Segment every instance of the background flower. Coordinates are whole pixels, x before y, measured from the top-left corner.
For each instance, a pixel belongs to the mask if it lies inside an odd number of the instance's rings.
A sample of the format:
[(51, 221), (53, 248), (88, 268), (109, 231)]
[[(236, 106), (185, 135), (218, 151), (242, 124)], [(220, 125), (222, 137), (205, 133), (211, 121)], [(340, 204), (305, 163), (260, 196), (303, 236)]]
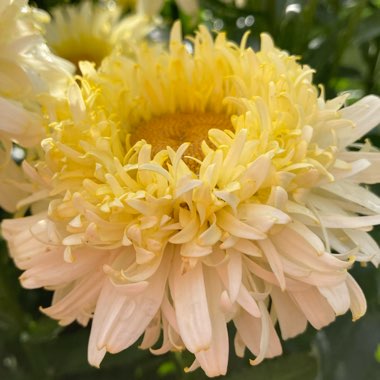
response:
[(25, 147), (35, 147), (41, 140), (44, 134), (40, 97), (44, 94), (58, 96), (64, 93), (65, 87), (70, 78), (71, 67), (69, 63), (53, 55), (47, 47), (41, 33), (43, 26), (48, 20), (47, 14), (42, 11), (30, 8), (26, 1), (18, 0), (14, 1), (2, 0), (0, 12), (0, 110), (2, 117), (0, 123), (0, 176), (5, 185), (1, 192), (0, 199), (1, 206), (8, 211), (14, 211), (17, 201), (27, 194), (22, 189), (14, 185), (22, 179), (22, 173), (12, 161), (11, 154), (13, 142)]
[(102, 59), (111, 53), (113, 49), (123, 47), (128, 51), (128, 44), (140, 40), (146, 36), (151, 28), (148, 24), (147, 17), (143, 14), (135, 14), (122, 17), (122, 11), (120, 7), (116, 6), (114, 2), (94, 3), (89, 1), (85, 1), (75, 5), (66, 4), (56, 7), (52, 10), (53, 20), (47, 27), (46, 38), (49, 45), (54, 52), (60, 56), (72, 62), (78, 66), (79, 61), (86, 60), (94, 63), (98, 66), (101, 63)]
[[(137, 4), (137, 8), (139, 12), (141, 12), (150, 16), (154, 16), (159, 14), (161, 10), (164, 5), (165, 0), (151, 0), (153, 1), (145, 0), (138, 0)], [(189, 15), (195, 17), (199, 9), (199, 4), (198, 0), (176, 0), (178, 7), (185, 13)]]

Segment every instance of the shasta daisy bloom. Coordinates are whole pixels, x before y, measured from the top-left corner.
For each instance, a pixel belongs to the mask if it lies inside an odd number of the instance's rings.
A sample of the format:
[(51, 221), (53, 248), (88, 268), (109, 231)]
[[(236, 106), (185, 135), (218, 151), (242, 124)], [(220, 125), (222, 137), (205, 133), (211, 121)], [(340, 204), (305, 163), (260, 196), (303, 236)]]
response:
[[(154, 16), (159, 14), (164, 5), (165, 0), (138, 0), (136, 6), (139, 12), (146, 14), (150, 16)], [(187, 14), (191, 16), (196, 16), (199, 10), (199, 0), (176, 0), (175, 2), (182, 11)]]
[(65, 86), (71, 78), (71, 64), (53, 55), (48, 49), (41, 34), (43, 26), (48, 20), (48, 15), (42, 11), (29, 7), (26, 0), (0, 0), (0, 112), (1, 116), (0, 125), (0, 176), (2, 180), (2, 185), (0, 193), (0, 206), (9, 211), (14, 211), (17, 200), (25, 196), (25, 192), (13, 186), (13, 182), (22, 178), (22, 172), (11, 160), (10, 154), (13, 143), (17, 143), (25, 147), (31, 147), (39, 144), (44, 134), (39, 97), (43, 95), (58, 96), (64, 92)]
[(117, 0), (116, 3), (124, 9), (127, 10), (134, 10), (136, 7), (136, 0)]
[[(380, 121), (380, 98), (370, 96), (349, 107), (342, 108), (345, 96), (327, 102), (312, 82), (313, 70), (298, 63), (296, 58), (275, 48), (269, 36), (262, 34), (260, 52), (245, 47), (246, 37), (238, 47), (221, 33), (214, 39), (202, 25), (193, 42), (193, 53), (189, 53), (182, 41), (180, 25), (176, 24), (172, 31), (169, 51), (159, 53), (149, 45), (136, 48), (136, 62), (119, 55), (110, 55), (96, 72), (90, 64), (82, 64), (83, 75), (81, 86), (71, 88), (66, 115), (52, 125), (52, 136), (42, 142), (46, 157), (33, 167), (26, 165), (28, 172), (49, 194), (51, 201), (45, 213), (3, 222), (3, 232), (16, 265), (24, 271), (21, 281), (25, 288), (45, 287), (54, 291), (52, 305), (42, 311), (64, 325), (76, 321), (86, 325), (93, 316), (88, 352), (90, 364), (99, 366), (106, 352), (116, 353), (127, 348), (143, 336), (140, 347), (159, 355), (170, 350), (188, 349), (196, 357), (189, 370), (201, 367), (209, 377), (226, 374), (229, 351), (227, 324), (232, 322), (236, 328), (234, 350), (242, 357), (246, 348), (255, 356), (252, 365), (281, 354), (281, 343), (274, 326), (278, 321), (283, 340), (302, 333), (308, 322), (318, 330), (351, 309), (354, 320), (363, 315), (366, 308), (364, 295), (348, 271), (355, 260), (379, 263), (379, 248), (367, 232), (380, 221), (380, 199), (359, 184), (378, 182), (379, 174), (374, 168), (380, 160), (380, 154), (365, 144), (350, 146)], [(156, 347), (161, 333), (162, 345)]]
[(117, 46), (123, 47), (123, 43), (131, 44), (131, 40), (138, 40), (144, 38), (150, 30), (148, 20), (144, 14), (136, 14), (122, 17), (122, 9), (113, 2), (95, 3), (87, 0), (78, 4), (66, 4), (56, 7), (52, 12), (53, 16), (53, 20), (47, 27), (47, 32), (46, 36), (48, 44), (55, 53), (77, 65), (79, 61), (86, 60), (99, 65), (104, 58)]
[(36, 101), (38, 94), (50, 91), (48, 79), (62, 79), (67, 77), (65, 69), (71, 70), (68, 63), (55, 57), (48, 51), (41, 34), (42, 24), (47, 21), (47, 15), (39, 10), (28, 7), (25, 0), (0, 0), (0, 110), (2, 117), (0, 124), (0, 138), (15, 141), (25, 146), (32, 145), (41, 140), (40, 118), (38, 114), (39, 106)]

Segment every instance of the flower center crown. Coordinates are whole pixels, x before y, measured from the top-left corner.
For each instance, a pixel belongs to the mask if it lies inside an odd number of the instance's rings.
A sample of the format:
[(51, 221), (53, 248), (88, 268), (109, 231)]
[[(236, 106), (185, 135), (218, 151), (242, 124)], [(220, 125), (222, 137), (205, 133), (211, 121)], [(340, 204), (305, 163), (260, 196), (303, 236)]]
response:
[(152, 153), (155, 154), (169, 146), (176, 151), (181, 144), (188, 142), (191, 144), (186, 152), (186, 155), (200, 160), (204, 159), (201, 147), (203, 141), (209, 143), (208, 136), (209, 129), (232, 130), (232, 125), (230, 119), (227, 115), (220, 113), (209, 113), (178, 113), (162, 115), (153, 118), (138, 125), (133, 131), (131, 135), (131, 143), (134, 144), (138, 141), (143, 139), (152, 145)]

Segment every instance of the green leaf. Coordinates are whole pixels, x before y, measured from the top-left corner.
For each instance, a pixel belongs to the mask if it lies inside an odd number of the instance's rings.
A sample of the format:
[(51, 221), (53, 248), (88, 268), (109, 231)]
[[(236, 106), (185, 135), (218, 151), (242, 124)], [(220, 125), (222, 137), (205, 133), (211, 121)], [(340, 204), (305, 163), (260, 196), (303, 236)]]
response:
[(377, 349), (375, 353), (375, 357), (376, 361), (380, 363), (380, 344), (378, 344)]
[(248, 368), (238, 371), (226, 376), (224, 380), (240, 380), (246, 378), (258, 380), (314, 380), (317, 374), (318, 368), (316, 358), (307, 353), (295, 353), (293, 354), (287, 355), (277, 358), (267, 360), (255, 367)]
[(320, 360), (320, 373), (321, 379), (326, 380), (344, 379), (347, 380), (374, 380), (380, 378), (380, 365), (375, 359), (374, 354), (379, 343), (380, 339), (380, 313), (376, 311), (370, 312), (354, 323), (353, 323), (350, 315), (346, 315), (337, 319), (332, 325), (318, 332), (315, 342), (315, 348)]
[(32, 320), (29, 324), (28, 338), (34, 343), (43, 342), (51, 340), (58, 336), (59, 332), (64, 328), (58, 325), (57, 321), (56, 321), (45, 316), (43, 316), (37, 320)]
[(137, 344), (117, 354), (107, 354), (99, 369), (91, 367), (87, 359), (87, 350), (89, 335), (89, 330), (75, 325), (70, 327), (57, 338), (38, 346), (43, 350), (43, 352), (46, 362), (49, 363), (49, 369), (54, 375), (54, 379), (66, 379), (75, 380), (112, 378), (114, 379), (125, 378), (125, 373), (133, 373), (138, 367), (155, 372), (165, 358), (153, 356), (149, 351), (137, 349)]

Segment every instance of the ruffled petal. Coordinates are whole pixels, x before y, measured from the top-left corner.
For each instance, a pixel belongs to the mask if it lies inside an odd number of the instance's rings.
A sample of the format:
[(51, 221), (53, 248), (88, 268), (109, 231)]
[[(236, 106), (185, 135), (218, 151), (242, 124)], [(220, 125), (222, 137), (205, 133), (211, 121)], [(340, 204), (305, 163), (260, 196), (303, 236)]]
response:
[(348, 107), (343, 108), (340, 112), (342, 117), (352, 121), (353, 125), (348, 129), (338, 130), (338, 140), (341, 148), (349, 145), (359, 139), (375, 127), (380, 123), (380, 98), (374, 95), (370, 95), (365, 97)]
[(180, 259), (176, 258), (177, 264), (173, 265), (170, 287), (174, 303), (179, 331), (186, 347), (189, 351), (195, 353), (209, 349), (212, 339), (212, 328), (206, 293), (203, 270), (201, 263), (196, 264), (194, 268), (189, 269), (181, 274), (181, 267)]
[(278, 319), (282, 337), (285, 340), (296, 336), (305, 331), (307, 324), (307, 320), (306, 318), (297, 305), (292, 299), (287, 292), (283, 291), (276, 287), (273, 287), (270, 294), (272, 299), (273, 305)]

